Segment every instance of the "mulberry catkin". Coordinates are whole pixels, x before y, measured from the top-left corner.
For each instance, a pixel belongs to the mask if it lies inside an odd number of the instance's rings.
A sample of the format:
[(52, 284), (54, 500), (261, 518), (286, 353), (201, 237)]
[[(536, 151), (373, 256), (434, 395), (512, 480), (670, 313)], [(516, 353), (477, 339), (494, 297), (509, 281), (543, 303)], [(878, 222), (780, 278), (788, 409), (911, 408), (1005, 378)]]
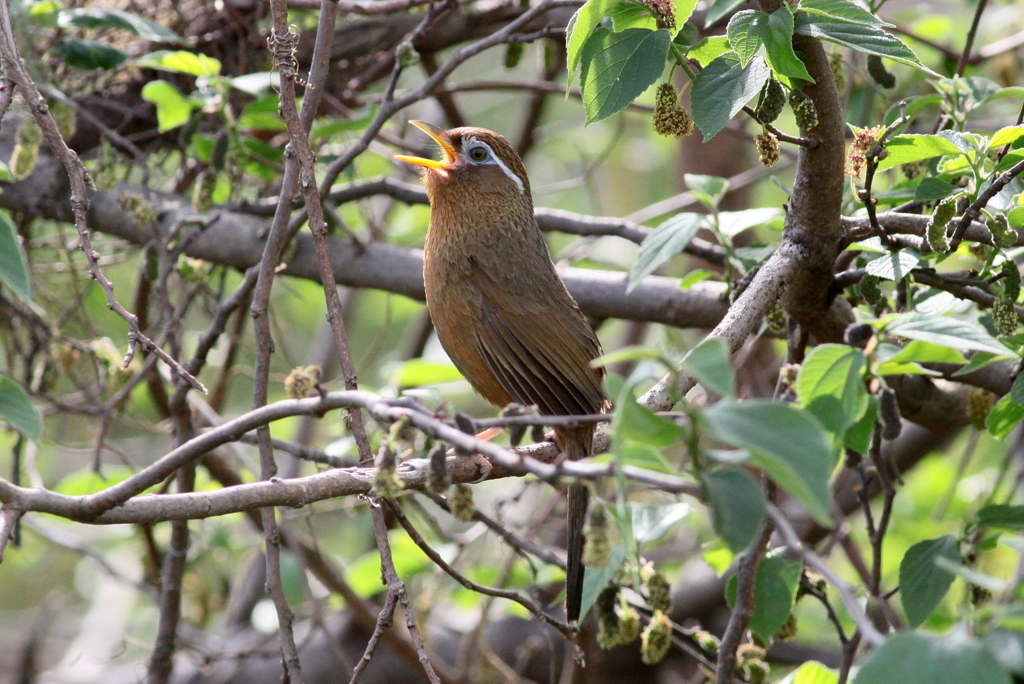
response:
[(885, 89), (891, 89), (895, 87), (896, 83), (896, 76), (887, 70), (882, 61), (881, 57), (877, 55), (869, 55), (867, 61), (867, 69), (869, 74), (876, 84)]
[(797, 124), (801, 130), (810, 130), (816, 127), (818, 123), (818, 115), (814, 104), (810, 97), (801, 90), (797, 89), (793, 89), (790, 93), (789, 98), (789, 104), (793, 111)]
[(757, 107), (755, 111), (755, 115), (762, 124), (769, 124), (775, 121), (784, 107), (786, 102), (786, 94), (785, 89), (779, 81), (772, 78), (765, 84)]

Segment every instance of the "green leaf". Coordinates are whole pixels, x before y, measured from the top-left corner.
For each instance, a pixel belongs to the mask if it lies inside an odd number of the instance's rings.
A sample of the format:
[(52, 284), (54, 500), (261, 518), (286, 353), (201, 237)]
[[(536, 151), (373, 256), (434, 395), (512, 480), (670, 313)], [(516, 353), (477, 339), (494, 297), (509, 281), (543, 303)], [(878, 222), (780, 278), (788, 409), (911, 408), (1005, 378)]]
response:
[(797, 55), (793, 49), (792, 42), (794, 31), (794, 18), (792, 6), (784, 3), (781, 8), (770, 14), (765, 39), (768, 63), (776, 72), (789, 77), (814, 82), (801, 59)]
[(174, 32), (152, 21), (121, 10), (91, 7), (70, 9), (61, 11), (58, 16), (58, 25), (65, 28), (71, 27), (88, 28), (114, 28), (126, 30), (140, 37), (153, 42), (165, 42), (185, 44), (185, 40)]
[(611, 549), (608, 563), (600, 568), (586, 567), (584, 577), (581, 601), (580, 621), (586, 618), (587, 614), (601, 592), (612, 580), (625, 560), (627, 553), (624, 544), (618, 544)]
[(574, 81), (574, 75), (580, 63), (584, 46), (593, 31), (610, 10), (617, 4), (620, 0), (588, 0), (583, 6), (578, 9), (568, 23), (566, 31), (566, 38), (568, 77), (567, 84), (571, 86)]
[(633, 0), (623, 0), (613, 7), (606, 16), (611, 20), (614, 32), (621, 32), (631, 28), (641, 28), (652, 30), (657, 30), (657, 20), (647, 5)]
[(770, 75), (770, 70), (762, 57), (755, 57), (744, 67), (739, 62), (739, 57), (732, 51), (715, 59), (699, 73), (693, 83), (691, 97), (692, 117), (703, 133), (705, 142), (716, 135), (743, 106), (758, 94)]
[(760, 483), (746, 470), (738, 468), (722, 468), (705, 474), (702, 479), (709, 500), (714, 528), (718, 535), (725, 540), (731, 550), (737, 553), (747, 548), (758, 533), (764, 520), (766, 509), (766, 499)]
[(234, 77), (228, 80), (232, 87), (247, 93), (255, 98), (263, 95), (270, 89), (278, 89), (280, 86), (280, 73), (276, 71), (269, 72), (256, 72)]
[(38, 442), (41, 437), (43, 424), (41, 416), (32, 403), (28, 394), (21, 386), (8, 377), (0, 376), (0, 419), (31, 441)]
[(878, 408), (878, 401), (873, 395), (869, 395), (869, 400), (867, 408), (861, 418), (853, 425), (846, 430), (844, 437), (844, 446), (855, 451), (860, 454), (864, 454), (868, 452)]
[(712, 36), (703, 39), (691, 48), (687, 53), (687, 57), (697, 60), (702, 67), (705, 67), (715, 59), (731, 50), (728, 38), (725, 36)]
[(922, 64), (914, 52), (901, 40), (877, 26), (872, 26), (803, 12), (799, 12), (795, 18), (795, 33), (829, 41), (868, 54), (878, 55), (919, 69), (930, 75), (938, 77), (936, 73)]
[(955, 193), (962, 191), (961, 188), (939, 178), (930, 177), (922, 179), (915, 189), (913, 199), (924, 202), (934, 201), (943, 199)]
[(1011, 386), (1010, 395), (1014, 401), (1024, 406), (1024, 372), (1020, 372), (1015, 378)]
[(727, 26), (727, 35), (731, 46), (739, 57), (741, 66), (746, 66), (749, 61), (766, 42), (768, 31), (768, 14), (759, 10), (743, 10), (733, 15)]
[(584, 45), (581, 58), (581, 72), (582, 92), (588, 124), (599, 121), (625, 108), (659, 78), (663, 72), (671, 41), (671, 34), (666, 30), (629, 29), (620, 33), (615, 33), (604, 27), (598, 27)]
[(197, 105), (189, 99), (185, 97), (169, 82), (161, 80), (154, 80), (146, 84), (141, 91), (143, 99), (156, 105), (159, 131), (164, 132), (185, 124), (189, 121), (192, 111)]
[(646, 277), (667, 261), (681, 252), (690, 242), (705, 220), (703, 215), (691, 213), (681, 213), (667, 220), (645, 238), (639, 249), (636, 261), (630, 272), (626, 293), (632, 291)]
[(744, 2), (744, 0), (714, 0), (708, 9), (706, 14), (704, 28), (706, 29), (724, 17), (728, 15), (731, 11)]
[(798, 5), (801, 11), (840, 21), (874, 27), (893, 27), (894, 25), (882, 21), (878, 17), (849, 0), (805, 0)]
[(462, 380), (463, 376), (457, 368), (451, 363), (444, 363), (418, 358), (402, 363), (393, 375), (392, 383), (400, 389), (452, 382)]
[(880, 171), (907, 163), (952, 154), (961, 155), (962, 151), (953, 142), (937, 135), (910, 134), (897, 136), (886, 143), (887, 156), (879, 163), (878, 170)]
[(632, 532), (634, 539), (641, 544), (655, 542), (662, 538), (673, 526), (687, 516), (693, 510), (688, 502), (680, 502), (671, 504), (659, 505), (644, 505), (632, 503), (628, 504), (631, 512)]
[(953, 373), (951, 377), (956, 377), (968, 374), (1004, 359), (1009, 358), (1007, 355), (998, 355), (987, 352), (976, 352), (968, 361), (965, 366)]
[[(767, 554), (759, 564), (755, 581), (754, 600), (755, 608), (748, 627), (765, 642), (782, 628), (791, 613), (795, 603), (796, 590), (799, 584), (803, 564), (799, 561), (786, 558), (786, 549), (777, 549)], [(735, 605), (737, 579), (734, 574), (727, 585), (726, 592), (727, 603), (731, 607)]]
[(1024, 125), (1017, 125), (1005, 127), (997, 131), (992, 137), (989, 142), (988, 149), (990, 150), (1015, 142), (1024, 136)]
[(888, 636), (883, 644), (868, 655), (856, 677), (855, 684), (965, 684), (969, 683), (1002, 684), (1011, 684), (1011, 678), (991, 653), (977, 640), (957, 629), (949, 634), (935, 636), (912, 632), (897, 632)]
[(838, 684), (839, 679), (838, 673), (819, 662), (815, 661), (806, 661), (798, 668), (782, 680), (779, 684)]
[(868, 394), (863, 378), (866, 365), (866, 357), (860, 349), (840, 344), (823, 344), (814, 348), (802, 364), (797, 383), (797, 389), (801, 404), (828, 430), (840, 436), (860, 419), (868, 406)]
[(919, 340), (913, 340), (909, 344), (887, 359), (886, 362), (903, 363), (909, 362), (926, 363), (966, 363), (963, 355), (956, 349)]
[[(388, 531), (388, 536), (396, 572), (402, 579), (407, 580), (411, 576), (421, 572), (432, 566), (432, 562), (401, 528)], [(364, 598), (368, 598), (386, 590), (381, 578), (380, 553), (375, 549), (362, 555), (347, 567), (346, 578), (355, 593)]]
[(677, 36), (683, 35), (684, 27), (686, 23), (692, 15), (697, 5), (697, 0), (673, 0), (673, 13), (677, 30)]
[(136, 61), (137, 66), (191, 75), (198, 77), (210, 77), (218, 75), (221, 69), (221, 62), (214, 58), (201, 54), (184, 51), (158, 51), (139, 57)]
[(240, 128), (247, 129), (255, 129), (271, 131), (284, 131), (287, 127), (279, 113), (280, 99), (276, 94), (271, 94), (252, 101), (245, 107), (239, 116), (237, 123)]
[(1024, 633), (1018, 631), (1002, 630), (995, 630), (986, 634), (981, 638), (988, 649), (1003, 665), (1010, 673), (1019, 676), (1024, 676)]
[(727, 398), (735, 398), (735, 385), (734, 374), (731, 364), (731, 354), (727, 344), (723, 339), (715, 337), (709, 337), (690, 350), (681, 362), (681, 367), (695, 377), (705, 389)]
[[(74, 471), (61, 478), (54, 488), (55, 492), (69, 496), (81, 496), (94, 494), (107, 488), (126, 480), (136, 472), (126, 466), (110, 465), (104, 465), (102, 474), (92, 469), (83, 469)], [(155, 490), (153, 486), (149, 491)]]
[(901, 601), (911, 627), (916, 628), (928, 618), (945, 596), (955, 578), (955, 574), (941, 568), (936, 563), (937, 557), (943, 557), (957, 563), (961, 562), (956, 539), (952, 534), (919, 542), (909, 548), (902, 559), (899, 572)]
[(1005, 528), (1019, 530), (1024, 529), (1024, 506), (1016, 505), (1003, 505), (991, 504), (980, 509), (977, 514), (979, 524), (983, 526)]
[(18, 238), (15, 227), (5, 212), (0, 212), (0, 282), (8, 287), (24, 301), (29, 302), (32, 298), (30, 273), (25, 255)]
[(870, 274), (889, 280), (899, 281), (920, 263), (919, 257), (912, 250), (900, 250), (889, 253), (869, 262), (866, 266), (866, 271)]
[(990, 434), (997, 439), (1001, 439), (1008, 435), (1024, 418), (1024, 406), (1014, 401), (1012, 397), (1008, 395), (1002, 398), (990, 412), (985, 421), (985, 425)]
[(739, 402), (725, 401), (704, 410), (703, 423), (716, 438), (731, 445), (751, 449), (752, 455), (751, 462), (760, 467), (785, 490), (805, 506), (815, 519), (823, 524), (830, 525), (831, 494), (828, 483), (834, 463), (833, 453), (826, 433), (818, 422), (806, 412), (790, 404), (763, 400)]
[(763, 225), (781, 217), (781, 210), (774, 207), (768, 207), (734, 211), (723, 211), (718, 214), (718, 231), (728, 237), (733, 237), (743, 231), (753, 227)]
[(638, 404), (632, 391), (626, 389), (619, 397), (612, 422), (617, 440), (627, 440), (651, 446), (664, 448), (678, 444), (683, 438), (682, 429), (671, 421), (656, 415), (652, 410)]
[(64, 37), (54, 47), (54, 51), (61, 57), (66, 64), (76, 69), (88, 71), (99, 69), (109, 70), (115, 68), (127, 59), (128, 54), (106, 43), (98, 41)]
[(688, 291), (694, 285), (716, 276), (716, 273), (705, 269), (694, 269), (685, 275), (680, 281), (679, 286), (681, 290)]
[(907, 313), (899, 316), (884, 328), (887, 333), (963, 350), (984, 351), (1002, 355), (1013, 353), (1007, 347), (990, 335), (985, 329), (974, 323), (947, 316), (935, 316), (916, 313)]
[(683, 178), (689, 192), (692, 196), (710, 210), (715, 211), (719, 203), (729, 189), (729, 179), (716, 176), (686, 173)]

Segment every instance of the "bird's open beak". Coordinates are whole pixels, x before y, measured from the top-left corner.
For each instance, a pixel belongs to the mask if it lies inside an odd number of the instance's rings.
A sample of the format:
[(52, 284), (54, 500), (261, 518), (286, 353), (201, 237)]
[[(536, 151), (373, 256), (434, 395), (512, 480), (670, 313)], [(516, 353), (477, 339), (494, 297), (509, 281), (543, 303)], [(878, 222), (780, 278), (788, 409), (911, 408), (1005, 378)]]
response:
[(447, 170), (456, 162), (457, 154), (445, 131), (438, 127), (422, 121), (413, 120), (409, 122), (419, 128), (439, 144), (444, 154), (445, 159), (441, 161), (430, 159), (400, 155), (393, 157), (397, 160), (435, 170)]

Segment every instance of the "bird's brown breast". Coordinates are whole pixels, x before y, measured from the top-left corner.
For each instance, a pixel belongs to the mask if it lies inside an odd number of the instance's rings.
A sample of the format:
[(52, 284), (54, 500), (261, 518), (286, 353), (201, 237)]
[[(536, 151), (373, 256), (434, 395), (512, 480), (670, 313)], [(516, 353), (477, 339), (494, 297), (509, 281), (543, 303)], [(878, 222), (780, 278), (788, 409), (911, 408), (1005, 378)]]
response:
[(557, 276), (531, 212), (528, 216), (511, 212), (473, 212), (478, 217), (453, 216), (435, 196), (425, 251), (424, 276), (428, 306), (440, 341), (454, 363), (482, 396), (500, 407), (512, 401), (537, 405), (541, 412), (550, 416), (599, 412), (604, 404), (600, 371), (589, 366), (601, 348), (592, 330)]

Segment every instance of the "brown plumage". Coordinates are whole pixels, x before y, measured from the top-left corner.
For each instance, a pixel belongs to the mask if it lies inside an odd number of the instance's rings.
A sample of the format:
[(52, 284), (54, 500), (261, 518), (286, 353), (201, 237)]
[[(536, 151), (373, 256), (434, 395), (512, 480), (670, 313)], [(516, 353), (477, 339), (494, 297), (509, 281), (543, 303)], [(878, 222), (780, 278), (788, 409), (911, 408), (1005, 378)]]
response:
[[(414, 122), (442, 147), (444, 161), (401, 156), (397, 159), (421, 166), (432, 209), (424, 253), (424, 278), (427, 303), (437, 334), (448, 355), (478, 393), (500, 408), (512, 402), (536, 406), (543, 415), (576, 415), (600, 412), (606, 402), (602, 390), (603, 371), (589, 365), (601, 352), (599, 341), (555, 271), (544, 238), (535, 221), (529, 183), (522, 160), (503, 137), (486, 129), (467, 127), (445, 131), (423, 122)], [(588, 490), (584, 485), (570, 485), (568, 493), (568, 530), (566, 608), (570, 622), (579, 618), (583, 574), (582, 557)], [(574, 460), (591, 455), (593, 425), (555, 429), (566, 456)]]

